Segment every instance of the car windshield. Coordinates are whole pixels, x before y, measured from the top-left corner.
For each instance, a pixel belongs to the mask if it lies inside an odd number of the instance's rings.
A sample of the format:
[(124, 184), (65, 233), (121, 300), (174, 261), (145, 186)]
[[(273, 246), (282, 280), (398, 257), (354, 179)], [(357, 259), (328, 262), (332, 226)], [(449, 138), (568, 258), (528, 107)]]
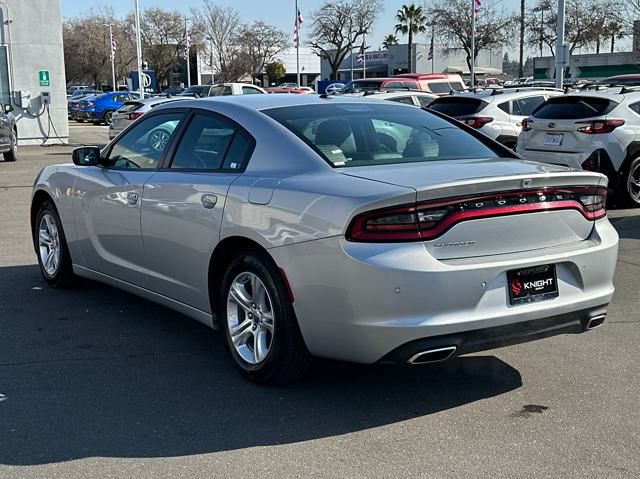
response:
[(543, 119), (576, 119), (589, 118), (606, 115), (615, 108), (619, 103), (605, 98), (572, 96), (562, 96), (560, 97), (552, 98), (534, 110), (532, 115), (536, 118)]
[(478, 158), (496, 158), (498, 154), (472, 135), (449, 122), (421, 109), (391, 104), (373, 105), (369, 104), (343, 103), (318, 105), (284, 107), (267, 110), (263, 112), (282, 124), (304, 141), (333, 167), (347, 167)]

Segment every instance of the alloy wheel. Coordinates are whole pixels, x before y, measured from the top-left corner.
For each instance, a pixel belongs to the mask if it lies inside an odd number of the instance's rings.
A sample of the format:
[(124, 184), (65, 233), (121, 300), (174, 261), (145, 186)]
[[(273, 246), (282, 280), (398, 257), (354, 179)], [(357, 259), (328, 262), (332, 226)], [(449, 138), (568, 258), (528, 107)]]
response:
[(60, 264), (60, 259), (61, 251), (59, 233), (55, 219), (49, 213), (45, 213), (40, 220), (38, 235), (39, 253), (42, 266), (44, 270), (49, 277), (54, 277), (58, 271)]
[(227, 323), (233, 347), (238, 355), (246, 362), (253, 365), (261, 363), (267, 358), (273, 343), (275, 320), (272, 301), (264, 284), (258, 276), (250, 272), (242, 272), (232, 281), (227, 296)]
[(169, 139), (169, 134), (164, 131), (160, 130), (152, 133), (149, 140), (151, 146), (154, 150), (159, 152), (163, 151), (167, 144)]
[(627, 179), (627, 189), (629, 194), (633, 201), (640, 204), (640, 162), (638, 162), (632, 166)]

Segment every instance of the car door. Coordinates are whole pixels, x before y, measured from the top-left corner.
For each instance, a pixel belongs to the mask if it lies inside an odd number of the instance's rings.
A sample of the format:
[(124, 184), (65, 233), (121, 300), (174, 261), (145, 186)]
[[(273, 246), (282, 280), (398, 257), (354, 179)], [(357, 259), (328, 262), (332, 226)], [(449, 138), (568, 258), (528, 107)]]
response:
[[(143, 185), (157, 170), (165, 156), (171, 137), (186, 114), (184, 110), (158, 114), (143, 120), (123, 135), (104, 152), (100, 166), (80, 167), (74, 190), (81, 198), (75, 213), (83, 266), (93, 270), (139, 286), (145, 286), (148, 279), (146, 261), (142, 241), (140, 223), (140, 209)], [(158, 139), (158, 131), (167, 134), (166, 138)]]
[(209, 263), (212, 252), (219, 241), (220, 229), (227, 194), (231, 184), (244, 170), (251, 154), (255, 143), (252, 137), (241, 127), (225, 117), (206, 111), (194, 110), (170, 156), (163, 167), (145, 184), (142, 199), (142, 233), (150, 276), (149, 288), (156, 292), (206, 312), (210, 312), (208, 288)]

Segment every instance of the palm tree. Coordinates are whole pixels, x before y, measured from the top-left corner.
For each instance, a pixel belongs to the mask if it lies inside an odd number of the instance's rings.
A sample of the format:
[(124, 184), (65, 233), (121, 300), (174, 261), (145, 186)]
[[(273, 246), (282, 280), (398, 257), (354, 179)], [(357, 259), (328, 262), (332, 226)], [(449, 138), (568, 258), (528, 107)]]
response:
[(391, 45), (397, 45), (399, 42), (397, 37), (393, 34), (388, 34), (383, 40), (382, 45), (382, 49), (387, 50), (388, 50)]
[(401, 33), (404, 35), (408, 35), (408, 71), (412, 73), (412, 57), (413, 35), (416, 34), (425, 32), (427, 25), (427, 19), (423, 11), (422, 7), (412, 4), (408, 6), (404, 4), (398, 12), (397, 11), (396, 18), (397, 23), (395, 27), (395, 33)]

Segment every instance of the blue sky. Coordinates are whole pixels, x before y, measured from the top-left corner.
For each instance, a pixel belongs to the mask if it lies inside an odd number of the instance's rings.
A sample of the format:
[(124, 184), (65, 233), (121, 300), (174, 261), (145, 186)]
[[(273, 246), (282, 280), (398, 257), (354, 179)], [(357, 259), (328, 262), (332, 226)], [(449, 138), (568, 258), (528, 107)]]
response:
[[(230, 6), (238, 10), (243, 21), (248, 23), (258, 19), (277, 26), (284, 31), (292, 33), (295, 14), (295, 0), (212, 0), (217, 4), (223, 6)], [(99, 6), (111, 6), (117, 16), (124, 16), (133, 9), (134, 0), (61, 0), (62, 17), (72, 17)], [(393, 31), (395, 12), (408, 0), (384, 0), (385, 7), (376, 25), (372, 36), (368, 39), (368, 43), (375, 48), (379, 47), (384, 36)], [(141, 8), (158, 7), (177, 10), (188, 13), (191, 7), (198, 7), (202, 5), (202, 0), (139, 0)], [(299, 5), (305, 19), (305, 23), (302, 27), (302, 39), (305, 40), (313, 11), (318, 8), (323, 0), (299, 0)], [(503, 0), (502, 3), (506, 10), (514, 10), (519, 9), (519, 0)], [(420, 38), (416, 41), (427, 41), (426, 37)], [(535, 0), (527, 0), (527, 4), (533, 4)], [(484, 0), (482, 1), (501, 3), (494, 0)], [(423, 3), (418, 0), (417, 4)]]

